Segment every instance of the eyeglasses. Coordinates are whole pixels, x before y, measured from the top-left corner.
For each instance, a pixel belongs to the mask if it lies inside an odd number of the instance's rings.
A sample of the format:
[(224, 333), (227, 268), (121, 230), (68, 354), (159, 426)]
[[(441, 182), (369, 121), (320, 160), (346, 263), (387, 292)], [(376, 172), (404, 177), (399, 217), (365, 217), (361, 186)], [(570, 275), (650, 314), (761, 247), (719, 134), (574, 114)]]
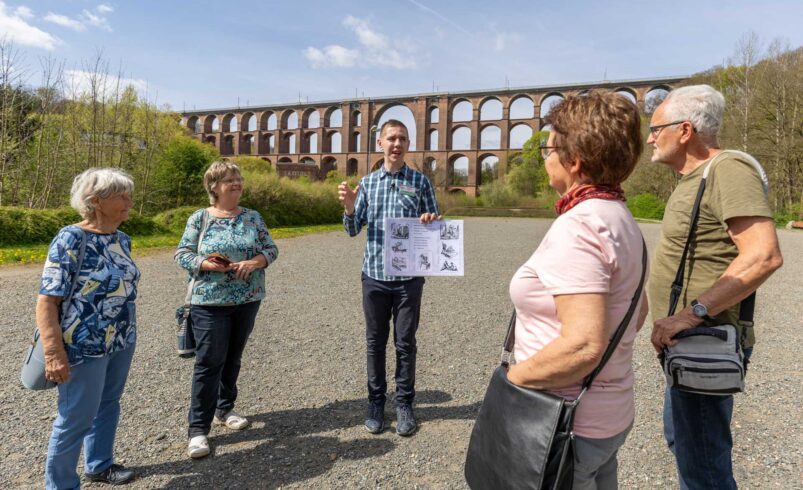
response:
[(221, 183), (229, 185), (236, 184), (241, 184), (245, 181), (242, 177), (238, 177), (236, 178), (232, 178), (224, 179), (220, 181)]
[(540, 145), (540, 149), (541, 155), (544, 160), (546, 160), (552, 152), (557, 151), (555, 150), (559, 148), (558, 146), (554, 146)]
[[(689, 121), (683, 120), (677, 121), (661, 125), (651, 126), (649, 128), (650, 133), (653, 138), (657, 138), (662, 130), (667, 127), (675, 125), (681, 124)], [(693, 132), (697, 132), (696, 128), (692, 125)]]

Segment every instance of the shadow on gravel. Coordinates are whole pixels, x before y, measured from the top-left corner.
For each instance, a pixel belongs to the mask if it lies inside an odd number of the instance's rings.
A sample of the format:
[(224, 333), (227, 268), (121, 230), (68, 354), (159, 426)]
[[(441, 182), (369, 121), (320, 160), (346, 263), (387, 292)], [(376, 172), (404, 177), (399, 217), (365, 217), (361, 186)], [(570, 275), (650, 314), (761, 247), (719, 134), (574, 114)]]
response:
[[(339, 458), (356, 460), (380, 456), (393, 450), (397, 443), (391, 439), (373, 436), (360, 432), (360, 438), (344, 440), (337, 437), (316, 435), (322, 433), (344, 429), (362, 428), (366, 409), (366, 399), (337, 401), (318, 407), (272, 412), (249, 416), (253, 426), (241, 432), (212, 432), (210, 439), (213, 455), (196, 461), (188, 459), (135, 468), (143, 479), (151, 475), (176, 475), (164, 488), (276, 488), (311, 478), (330, 471)], [(428, 423), (438, 420), (475, 419), (480, 403), (460, 406), (427, 406), (451, 401), (452, 397), (447, 392), (426, 390), (416, 393), (416, 416), (423, 431)], [(215, 455), (215, 448), (243, 445), (253, 446), (255, 442), (258, 446)], [(395, 420), (392, 403), (386, 404), (386, 420)], [(385, 434), (394, 430), (395, 424), (385, 428)]]

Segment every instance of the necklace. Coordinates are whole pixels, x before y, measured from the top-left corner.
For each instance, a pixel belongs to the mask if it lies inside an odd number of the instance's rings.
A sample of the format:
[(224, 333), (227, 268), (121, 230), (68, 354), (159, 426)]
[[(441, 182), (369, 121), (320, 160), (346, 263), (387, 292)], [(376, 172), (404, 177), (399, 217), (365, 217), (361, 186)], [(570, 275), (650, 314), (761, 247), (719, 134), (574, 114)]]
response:
[(215, 207), (212, 208), (216, 211), (213, 213), (221, 217), (233, 217), (237, 216), (240, 212), (239, 206), (238, 206), (231, 210), (227, 210)]

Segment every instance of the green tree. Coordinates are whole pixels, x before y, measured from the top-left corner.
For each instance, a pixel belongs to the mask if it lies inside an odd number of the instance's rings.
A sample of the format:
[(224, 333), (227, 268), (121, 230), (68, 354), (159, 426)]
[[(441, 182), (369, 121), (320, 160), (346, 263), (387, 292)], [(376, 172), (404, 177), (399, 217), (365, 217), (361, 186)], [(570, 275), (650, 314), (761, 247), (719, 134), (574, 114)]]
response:
[(182, 135), (174, 139), (165, 146), (158, 156), (155, 177), (156, 182), (167, 208), (202, 203), (205, 197), (202, 190), (203, 180), (203, 175), (206, 169), (219, 155), (216, 149), (210, 145), (203, 144), (191, 137)]
[(549, 131), (541, 131), (535, 133), (524, 145), (521, 152), (514, 154), (508, 158), (508, 169), (506, 180), (508, 186), (520, 196), (537, 197), (548, 185), (548, 176), (544, 167), (544, 162), (540, 152), (540, 146), (548, 139)]

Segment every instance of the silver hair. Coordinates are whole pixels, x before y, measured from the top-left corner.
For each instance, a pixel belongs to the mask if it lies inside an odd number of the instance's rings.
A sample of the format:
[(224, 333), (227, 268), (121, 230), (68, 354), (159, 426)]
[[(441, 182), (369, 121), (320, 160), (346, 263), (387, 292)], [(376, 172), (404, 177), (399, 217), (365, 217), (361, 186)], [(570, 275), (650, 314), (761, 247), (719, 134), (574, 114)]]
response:
[(665, 114), (667, 121), (689, 121), (703, 139), (715, 141), (721, 127), (725, 105), (725, 100), (722, 94), (711, 86), (703, 84), (683, 87), (671, 91), (663, 102)]
[(70, 204), (85, 220), (94, 217), (95, 207), (92, 202), (92, 198), (106, 198), (113, 195), (125, 193), (131, 194), (134, 187), (133, 179), (128, 173), (116, 168), (89, 168), (74, 178), (71, 190)]

